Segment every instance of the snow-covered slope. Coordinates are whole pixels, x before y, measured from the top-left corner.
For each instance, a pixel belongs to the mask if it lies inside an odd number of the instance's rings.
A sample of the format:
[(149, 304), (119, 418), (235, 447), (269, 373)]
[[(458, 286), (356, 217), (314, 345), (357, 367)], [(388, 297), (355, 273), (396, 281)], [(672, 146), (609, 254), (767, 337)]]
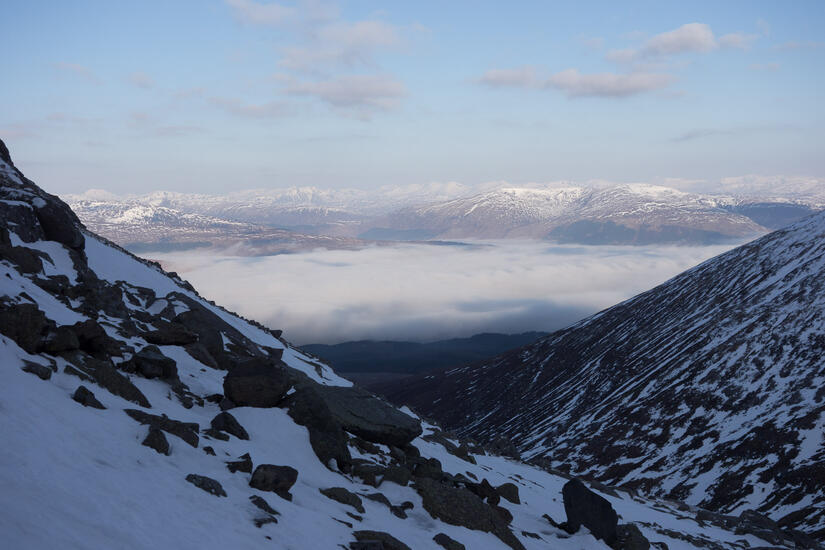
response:
[[(186, 282), (84, 230), (68, 207), (27, 180), (13, 166), (4, 145), (0, 142), (0, 431), (0, 539), (4, 548), (49, 549), (262, 548), (447, 549), (557, 549), (608, 548), (587, 529), (562, 525), (568, 505), (596, 500), (619, 513), (612, 518), (616, 549), (646, 548), (646, 537), (660, 548), (681, 549), (708, 547), (735, 550), (768, 544), (789, 549), (806, 542), (803, 536), (762, 524), (758, 515), (724, 519), (684, 505), (652, 501), (603, 487), (596, 493), (561, 496), (567, 478), (454, 440), (406, 410), (398, 410), (341, 378), (316, 359), (290, 346), (276, 333), (203, 300)], [(584, 525), (605, 526), (588, 516)]]
[(567, 187), (533, 188), (502, 188), (478, 195), (425, 206), (404, 208), (374, 223), (390, 229), (407, 231), (429, 229), (433, 235), (442, 238), (496, 238), (527, 237), (588, 244), (644, 244), (666, 242), (704, 243), (758, 234), (767, 231), (745, 215), (731, 211), (725, 206), (736, 202), (731, 198), (716, 198), (705, 195), (692, 194), (665, 187), (642, 184), (627, 184), (601, 188)]
[(452, 370), (386, 389), (391, 398), (407, 402), (461, 434), (491, 440), (504, 437), (517, 445), (523, 456), (604, 482), (733, 514), (752, 507), (778, 521), (825, 537), (825, 256), (825, 213), (820, 213), (708, 261), (647, 292), (549, 336), (529, 346), (481, 364)]

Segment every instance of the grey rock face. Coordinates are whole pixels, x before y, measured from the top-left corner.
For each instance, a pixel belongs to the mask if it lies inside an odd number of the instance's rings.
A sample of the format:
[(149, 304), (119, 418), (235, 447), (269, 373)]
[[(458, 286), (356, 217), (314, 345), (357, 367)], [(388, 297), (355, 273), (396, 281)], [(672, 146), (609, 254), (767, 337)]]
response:
[(361, 498), (357, 495), (346, 489), (341, 487), (331, 487), (333, 488), (319, 489), (320, 493), (330, 499), (352, 507), (362, 514), (365, 512)]
[(138, 374), (150, 379), (154, 378), (173, 379), (177, 379), (177, 365), (174, 360), (164, 355), (156, 345), (149, 345), (140, 350), (130, 361), (131, 365)]
[(168, 442), (163, 432), (159, 429), (151, 426), (147, 435), (141, 444), (153, 449), (160, 454), (169, 455), (170, 451)]
[[(371, 550), (380, 548), (386, 550), (411, 550), (411, 548), (393, 536), (385, 532), (361, 530), (353, 532), (353, 535), (362, 546), (353, 546), (352, 542), (349, 547), (353, 550)], [(371, 542), (374, 546), (365, 546), (363, 545)], [(378, 547), (373, 544), (378, 542)]]
[(650, 550), (650, 543), (637, 526), (633, 524), (620, 524), (617, 529), (617, 535), (618, 539), (615, 547), (620, 550)]

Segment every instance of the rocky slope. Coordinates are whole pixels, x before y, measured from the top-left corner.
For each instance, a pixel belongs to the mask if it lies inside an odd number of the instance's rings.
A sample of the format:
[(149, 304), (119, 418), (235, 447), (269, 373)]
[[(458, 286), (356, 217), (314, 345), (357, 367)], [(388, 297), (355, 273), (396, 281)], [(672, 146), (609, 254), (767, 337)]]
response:
[(406, 379), (401, 387), (383, 388), (392, 399), (405, 402), (461, 434), (489, 441), (503, 438), (515, 444), (523, 457), (582, 476), (730, 514), (753, 508), (779, 522), (825, 538), (825, 372), (825, 213), (820, 213), (710, 260), (649, 291), (523, 348), (488, 361), (415, 380)]
[(786, 548), (814, 545), (802, 535), (771, 524), (755, 513), (728, 520), (682, 504), (649, 501), (630, 492), (598, 487), (596, 493), (576, 481), (489, 452), (449, 436), (407, 410), (399, 410), (336, 375), (327, 366), (286, 343), (277, 332), (234, 315), (201, 298), (185, 281), (85, 230), (67, 206), (22, 177), (0, 141), (0, 414), (0, 535), (7, 548), (346, 548), (364, 550), (528, 548), (597, 549), (696, 548), (738, 549), (770, 545)]

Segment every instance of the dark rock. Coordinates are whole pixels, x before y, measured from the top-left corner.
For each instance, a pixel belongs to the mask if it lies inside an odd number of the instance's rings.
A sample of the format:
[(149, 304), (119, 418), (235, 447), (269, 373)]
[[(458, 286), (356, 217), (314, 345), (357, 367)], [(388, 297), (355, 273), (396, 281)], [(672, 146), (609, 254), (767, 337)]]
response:
[(210, 427), (204, 431), (204, 435), (211, 439), (215, 439), (223, 441), (229, 441), (230, 437), (229, 435), (223, 432), (214, 429)]
[(495, 488), (496, 492), (503, 498), (514, 504), (520, 504), (520, 501), (518, 487), (514, 483), (508, 482)]
[(73, 400), (85, 406), (100, 409), (105, 409), (105, 408), (100, 401), (96, 399), (95, 394), (82, 385), (81, 384), (72, 395)]
[(540, 540), (541, 540), (541, 536), (535, 533), (527, 531), (522, 530), (521, 533), (524, 536), (535, 539)]
[(386, 482), (392, 482), (402, 486), (407, 486), (412, 476), (411, 472), (407, 468), (400, 466), (389, 466), (384, 470), (382, 480), (381, 478), (381, 483)]
[(572, 479), (564, 485), (562, 491), (565, 510), (567, 517), (567, 523), (571, 532), (577, 532), (580, 526), (586, 527), (597, 539), (601, 539), (609, 545), (615, 544), (617, 539), (618, 516), (609, 501), (589, 489), (578, 479)]
[(43, 265), (40, 252), (23, 246), (12, 246), (0, 244), (0, 260), (8, 260), (20, 273), (25, 274), (41, 273), (43, 269)]
[(614, 547), (618, 550), (650, 550), (650, 543), (635, 524), (620, 524), (617, 529), (617, 533), (618, 541)]
[(141, 406), (149, 408), (151, 406), (148, 400), (136, 386), (125, 376), (119, 373), (109, 362), (99, 361), (94, 361), (94, 365), (90, 368), (91, 361), (87, 361), (85, 365), (84, 371), (92, 377), (96, 383), (112, 393)]
[(13, 168), (14, 165), (11, 159), (9, 151), (7, 147), (4, 142), (0, 138), (0, 160), (1, 160)]
[(361, 498), (357, 495), (346, 489), (341, 487), (331, 487), (333, 488), (319, 489), (319, 490), (323, 495), (330, 499), (355, 508), (359, 513), (363, 514), (365, 511), (363, 507)]
[(424, 459), (423, 457), (410, 462), (414, 463), (413, 475), (416, 477), (423, 477), (436, 480), (440, 480), (444, 477), (441, 462), (434, 458)]
[(466, 550), (465, 546), (447, 535), (443, 533), (439, 533), (433, 537), (433, 541), (446, 550)]
[(223, 411), (229, 410), (236, 407), (235, 403), (228, 399), (224, 397), (219, 403), (219, 408)]
[(510, 547), (517, 550), (524, 550), (523, 546), (511, 531), (500, 515), (491, 507), (483, 502), (481, 498), (466, 489), (453, 487), (438, 482), (429, 478), (416, 478), (414, 486), (417, 492), (422, 496), (423, 506), (432, 517), (453, 525), (463, 526), (469, 529), (483, 531), (492, 533)]
[(499, 494), (495, 488), (484, 478), (480, 483), (474, 484), (471, 483), (467, 484), (467, 489), (479, 496), (481, 498), (487, 501), (488, 504), (494, 505), (498, 505), (500, 498)]
[(226, 493), (219, 482), (211, 478), (195, 474), (190, 474), (186, 476), (186, 480), (201, 489), (213, 495), (217, 496), (226, 497)]
[(238, 406), (267, 407), (277, 406), (291, 386), (291, 381), (284, 368), (270, 360), (263, 358), (259, 359), (252, 359), (230, 370), (224, 380), (224, 395)]
[[(364, 541), (352, 542), (348, 545), (350, 550), (385, 550), (384, 544), (377, 540), (366, 540)], [(354, 526), (350, 523), (335, 519), (338, 521), (346, 525), (350, 528)]]
[(278, 522), (277, 517), (269, 515), (271, 516), (266, 516), (255, 518), (253, 521), (256, 527), (260, 528), (268, 524), (273, 523), (277, 524)]
[(34, 304), (27, 303), (19, 304), (8, 304), (0, 301), (0, 333), (8, 337), (17, 343), (20, 348), (31, 354), (37, 353), (39, 345), (50, 324), (44, 313)]
[(497, 505), (491, 505), (494, 511), (504, 520), (506, 524), (510, 524), (513, 520), (513, 516), (511, 512), (507, 509), (501, 506)]
[(112, 350), (118, 344), (115, 342), (111, 342), (111, 339), (97, 321), (90, 319), (86, 321), (75, 323), (71, 327), (78, 339), (80, 349), (96, 356), (101, 356)]
[(403, 413), (367, 391), (355, 386), (347, 387), (319, 386), (317, 390), (329, 409), (333, 417), (345, 430), (371, 442), (403, 447), (408, 444), (422, 433), (420, 422), (416, 419)]
[(520, 459), (521, 455), (512, 440), (505, 437), (499, 437), (491, 442), (487, 447), (488, 450), (495, 454), (516, 459)]
[(71, 365), (64, 365), (64, 373), (80, 378), (83, 381), (90, 382), (94, 382), (93, 378), (76, 368)]
[(202, 343), (198, 342), (192, 344), (186, 345), (184, 349), (192, 357), (206, 366), (217, 370), (219, 367), (218, 363), (205, 346)]
[(165, 415), (160, 416), (149, 414), (139, 410), (131, 409), (125, 409), (124, 412), (140, 423), (163, 431), (169, 433), (178, 437), (193, 447), (197, 448), (199, 439), (198, 434), (199, 427), (197, 423), (188, 423), (175, 420), (169, 418)]
[(213, 418), (210, 424), (214, 430), (222, 431), (235, 436), (239, 439), (248, 440), (249, 436), (246, 431), (235, 418), (234, 416), (227, 412), (221, 412)]
[(253, 495), (248, 498), (256, 507), (265, 512), (272, 515), (280, 515), (275, 509), (271, 507), (267, 501), (263, 498), (257, 495)]
[(48, 198), (34, 204), (36, 215), (45, 236), (49, 240), (55, 241), (77, 250), (83, 250), (85, 246), (85, 239), (80, 229), (80, 222), (68, 206), (57, 198), (49, 196)]
[(74, 331), (69, 326), (59, 326), (54, 329), (49, 331), (45, 338), (40, 342), (40, 349), (44, 352), (54, 355), (62, 352), (76, 350), (80, 348), (80, 343), (78, 338)]
[(364, 550), (375, 548), (381, 548), (384, 550), (411, 550), (410, 547), (389, 534), (384, 532), (362, 530), (353, 532), (353, 535), (359, 543), (371, 542), (372, 543), (377, 542), (382, 546), (374, 547), (365, 546), (357, 547), (350, 544), (350, 548), (354, 550), (357, 548)]
[(177, 365), (174, 360), (164, 355), (157, 346), (149, 345), (140, 350), (130, 361), (134, 366), (135, 371), (139, 374), (147, 378), (175, 379), (178, 377), (177, 370)]
[(169, 345), (184, 346), (198, 342), (198, 335), (188, 329), (179, 323), (164, 323), (161, 328), (141, 334), (141, 337), (151, 344), (160, 345)]
[(166, 455), (170, 455), (169, 445), (164, 433), (159, 429), (152, 427), (149, 428), (148, 434), (141, 444), (153, 449), (160, 454)]
[(21, 370), (37, 376), (43, 380), (49, 380), (52, 374), (52, 369), (46, 366), (36, 363), (24, 360), (24, 365)]
[(226, 462), (227, 468), (231, 471), (229, 472), (235, 473), (239, 471), (247, 473), (252, 473), (252, 469), (253, 465), (250, 455), (247, 453), (238, 458), (242, 460), (236, 461), (232, 461)]
[(362, 459), (354, 459), (350, 471), (351, 475), (362, 479), (365, 484), (377, 488), (380, 484), (381, 476), (385, 473), (386, 469), (385, 467)]
[(211, 446), (204, 446), (202, 449), (206, 454), (212, 456), (216, 456), (216, 454), (214, 450)]
[(287, 408), (289, 416), (298, 424), (308, 428), (310, 443), (316, 455), (323, 464), (329, 468), (335, 470), (333, 464), (342, 471), (346, 472), (350, 470), (352, 460), (347, 443), (347, 437), (342, 428), (334, 419), (326, 403), (312, 386), (297, 388), (295, 392), (284, 400), (284, 404)]
[(259, 490), (273, 492), (287, 500), (293, 499), (288, 490), (297, 482), (298, 471), (293, 468), (286, 466), (280, 466), (268, 464), (261, 464), (256, 467), (249, 484), (252, 487)]

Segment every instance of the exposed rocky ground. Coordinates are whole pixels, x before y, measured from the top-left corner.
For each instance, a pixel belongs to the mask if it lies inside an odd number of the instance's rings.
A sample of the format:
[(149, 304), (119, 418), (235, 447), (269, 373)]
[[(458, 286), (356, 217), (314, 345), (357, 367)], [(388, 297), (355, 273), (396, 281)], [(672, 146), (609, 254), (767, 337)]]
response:
[(489, 442), (506, 441), (526, 459), (615, 486), (631, 488), (643, 494), (682, 501), (721, 513), (738, 515), (752, 508), (776, 521), (825, 539), (825, 366), (825, 214), (820, 213), (708, 261), (647, 292), (546, 337), (536, 343), (485, 362), (413, 379), (381, 390), (394, 401), (407, 403), (462, 435)]
[(234, 315), (201, 298), (186, 282), (86, 231), (66, 205), (22, 177), (0, 141), (0, 397), (0, 508), (0, 533), (6, 548), (320, 548), (379, 549), (594, 548), (634, 549), (812, 547), (815, 543), (752, 512), (728, 519), (687, 505), (641, 498), (633, 492), (586, 486), (563, 475), (501, 456), (444, 433), (406, 409), (398, 409), (352, 384), (281, 339), (280, 333)]

